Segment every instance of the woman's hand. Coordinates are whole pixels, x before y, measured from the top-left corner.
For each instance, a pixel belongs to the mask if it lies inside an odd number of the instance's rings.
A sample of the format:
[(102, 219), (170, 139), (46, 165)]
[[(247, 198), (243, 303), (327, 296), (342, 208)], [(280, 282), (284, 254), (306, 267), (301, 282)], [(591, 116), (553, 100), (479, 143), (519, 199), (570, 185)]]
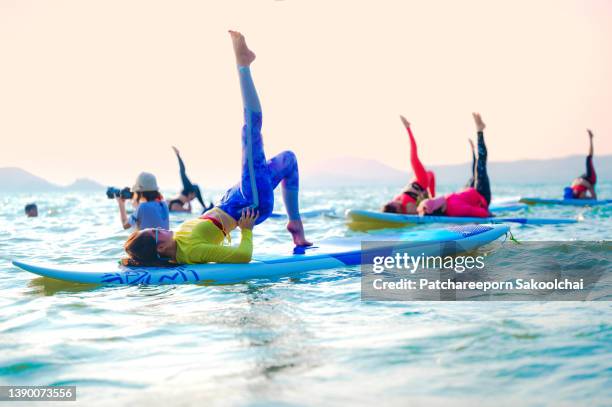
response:
[(587, 132), (590, 138), (592, 139), (594, 136), (593, 132), (591, 131), (593, 130), (587, 129)]
[(259, 212), (253, 209), (249, 208), (245, 208), (242, 212), (241, 217), (238, 222), (238, 226), (243, 230), (247, 229), (252, 230), (254, 226), (255, 222), (259, 216)]
[(172, 147), (172, 148), (176, 155), (179, 156), (180, 154), (180, 153), (177, 147), (173, 146)]
[(401, 120), (404, 125), (407, 129), (410, 128), (410, 122), (402, 115), (400, 115)]
[(486, 126), (481, 117), (480, 113), (479, 113), (473, 112), (475, 113), (472, 113), (476, 126), (478, 132), (483, 132), (486, 127)]
[(417, 212), (419, 216), (423, 216), (427, 215), (425, 204), (426, 206), (426, 201), (428, 201), (428, 199), (424, 199), (426, 200), (421, 201), (417, 208)]

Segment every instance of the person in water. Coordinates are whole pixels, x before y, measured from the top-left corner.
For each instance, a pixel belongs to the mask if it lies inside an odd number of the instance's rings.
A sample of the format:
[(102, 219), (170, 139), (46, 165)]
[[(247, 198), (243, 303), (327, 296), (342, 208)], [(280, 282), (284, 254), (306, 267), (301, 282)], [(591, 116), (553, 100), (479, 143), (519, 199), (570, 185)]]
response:
[[(219, 205), (211, 209), (198, 218), (184, 222), (175, 233), (166, 229), (146, 229), (132, 234), (125, 243), (124, 247), (128, 257), (123, 259), (123, 264), (146, 266), (177, 264), (195, 264), (212, 262), (223, 263), (249, 263), (252, 255), (252, 227), (262, 222), (271, 214), (274, 203), (273, 190), (281, 183), (283, 199), (289, 220), (287, 227), (296, 246), (308, 246), (312, 244), (305, 238), (303, 225), (300, 217), (298, 197), (299, 187), (298, 167), (296, 157), (291, 151), (285, 151), (266, 161), (261, 133), (262, 113), (259, 99), (251, 76), (250, 65), (255, 59), (255, 55), (247, 46), (243, 35), (235, 31), (229, 31), (235, 53), (244, 108), (245, 123), (242, 129), (242, 174), (241, 181), (226, 192)], [(223, 245), (224, 241), (237, 226), (241, 229), (241, 241), (239, 246)]]
[(208, 206), (204, 203), (199, 186), (196, 184), (192, 184), (186, 174), (185, 166), (178, 149), (174, 146), (172, 147), (178, 160), (181, 180), (183, 187), (181, 193), (175, 198), (167, 201), (170, 212), (192, 212), (191, 200), (197, 199), (203, 209), (202, 213), (212, 208), (212, 203)]
[(467, 188), (460, 192), (450, 194), (436, 198), (425, 199), (419, 204), (418, 209), (419, 215), (442, 215), (460, 217), (489, 217), (491, 215), (488, 209), (491, 199), (490, 183), (487, 172), (487, 150), (484, 139), (484, 130), (486, 126), (479, 113), (473, 113), (473, 117), (477, 128), (477, 146), (478, 154), (473, 162), (472, 169), (473, 172)]
[(25, 206), (24, 210), (27, 217), (38, 217), (38, 209), (36, 204), (34, 203), (30, 203), (26, 205)]
[(575, 179), (572, 183), (570, 187), (566, 187), (564, 197), (566, 199), (598, 199), (595, 190), (595, 185), (597, 181), (597, 178), (593, 164), (593, 139), (594, 135), (590, 129), (587, 129), (590, 144), (588, 156), (586, 158), (586, 173)]
[(390, 213), (412, 214), (416, 214), (418, 205), (423, 199), (435, 197), (435, 177), (433, 172), (425, 169), (418, 156), (417, 146), (409, 122), (404, 116), (400, 117), (409, 135), (411, 148), (410, 155), (411, 166), (414, 173), (414, 178), (404, 191), (395, 197), (389, 202), (383, 206), (382, 211)]
[(169, 211), (168, 206), (163, 197), (160, 193), (155, 176), (152, 173), (142, 172), (138, 176), (136, 181), (132, 189), (133, 194), (132, 201), (132, 205), (134, 212), (128, 217), (126, 212), (125, 203), (126, 199), (120, 196), (116, 198), (118, 204), (122, 226), (126, 229), (134, 227), (139, 230), (150, 228), (169, 228)]

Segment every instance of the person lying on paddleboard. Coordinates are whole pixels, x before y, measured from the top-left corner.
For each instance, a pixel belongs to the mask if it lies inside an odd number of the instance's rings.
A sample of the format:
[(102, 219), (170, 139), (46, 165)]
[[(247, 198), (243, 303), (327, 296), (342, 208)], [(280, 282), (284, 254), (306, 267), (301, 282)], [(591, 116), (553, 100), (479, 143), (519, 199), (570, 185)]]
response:
[(172, 146), (178, 160), (181, 179), (183, 187), (181, 193), (175, 198), (167, 201), (170, 212), (192, 212), (191, 201), (196, 198), (203, 208), (203, 213), (212, 208), (212, 203), (208, 206), (204, 203), (199, 186), (196, 184), (192, 184), (186, 174), (186, 169), (178, 149), (174, 146)]
[(598, 199), (595, 190), (595, 185), (597, 181), (597, 177), (595, 171), (592, 160), (593, 158), (593, 138), (594, 136), (591, 130), (587, 129), (590, 144), (589, 153), (586, 159), (586, 173), (575, 179), (570, 186), (565, 188), (564, 199)]
[(120, 195), (116, 197), (118, 204), (122, 226), (126, 229), (134, 227), (138, 230), (150, 228), (169, 228), (169, 211), (167, 203), (159, 192), (159, 188), (155, 176), (150, 173), (144, 172), (139, 174), (135, 183), (132, 189), (132, 205), (134, 212), (128, 217), (126, 212), (125, 203), (126, 199)]
[[(298, 166), (295, 154), (289, 151), (285, 151), (266, 161), (261, 133), (262, 113), (259, 99), (251, 76), (250, 67), (256, 56), (247, 46), (243, 35), (234, 31), (229, 31), (232, 41), (238, 67), (239, 79), (243, 102), (245, 123), (242, 130), (242, 174), (241, 181), (226, 192), (219, 205), (213, 208), (200, 217), (183, 223), (176, 232), (164, 229), (148, 229), (133, 233), (126, 242), (124, 247), (128, 257), (121, 261), (125, 265), (155, 266), (172, 263), (187, 264), (195, 264), (212, 262), (223, 263), (250, 263), (253, 248), (252, 243), (252, 228), (269, 217), (273, 209), (274, 199), (273, 190), (281, 183), (283, 199), (289, 220), (287, 227), (296, 246), (308, 246), (313, 244), (306, 240), (300, 215), (298, 198), (299, 186)], [(241, 241), (239, 246), (223, 245), (230, 232), (237, 227), (241, 228)]]
[(423, 199), (435, 197), (435, 177), (433, 171), (426, 171), (418, 156), (417, 146), (409, 122), (404, 116), (400, 116), (401, 119), (408, 132), (411, 147), (410, 158), (411, 166), (414, 173), (414, 178), (404, 191), (395, 197), (389, 202), (383, 206), (382, 211), (390, 213), (413, 214), (417, 214), (417, 206)]
[(460, 192), (449, 194), (441, 197), (426, 199), (421, 202), (418, 207), (418, 211), (419, 215), (442, 215), (458, 217), (488, 217), (492, 216), (488, 209), (491, 199), (491, 194), (486, 162), (487, 158), (487, 150), (484, 139), (484, 130), (486, 126), (479, 113), (473, 113), (473, 117), (477, 128), (477, 142), (478, 156), (472, 168), (473, 173), (467, 188)]

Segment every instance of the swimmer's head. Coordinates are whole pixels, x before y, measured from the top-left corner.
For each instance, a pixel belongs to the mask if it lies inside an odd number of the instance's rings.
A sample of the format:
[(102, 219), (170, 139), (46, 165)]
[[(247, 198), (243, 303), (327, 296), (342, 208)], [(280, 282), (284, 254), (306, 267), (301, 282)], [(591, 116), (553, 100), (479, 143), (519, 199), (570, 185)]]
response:
[(30, 203), (26, 205), (24, 209), (25, 210), (25, 214), (29, 217), (36, 217), (38, 216), (38, 212), (37, 205), (34, 203)]

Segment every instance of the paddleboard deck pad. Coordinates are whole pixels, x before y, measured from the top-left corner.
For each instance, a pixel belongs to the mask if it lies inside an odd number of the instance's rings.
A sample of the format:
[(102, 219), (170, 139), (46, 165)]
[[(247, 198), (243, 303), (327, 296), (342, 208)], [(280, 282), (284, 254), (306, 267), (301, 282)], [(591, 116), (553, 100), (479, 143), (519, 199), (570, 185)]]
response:
[(178, 284), (205, 282), (220, 284), (240, 282), (255, 279), (265, 279), (280, 278), (310, 271), (360, 265), (363, 253), (362, 242), (376, 242), (377, 249), (394, 253), (415, 253), (431, 256), (442, 255), (448, 247), (460, 248), (458, 252), (471, 250), (493, 241), (506, 234), (510, 227), (503, 225), (463, 225), (441, 229), (388, 234), (372, 234), (359, 237), (339, 238), (321, 241), (311, 248), (289, 247), (285, 255), (269, 253), (254, 254), (252, 262), (245, 264), (221, 264), (215, 263), (169, 267), (123, 267), (116, 262), (107, 263), (72, 265), (62, 265), (36, 264), (20, 261), (12, 261), (15, 266), (29, 272), (50, 278), (72, 282), (109, 285)]

